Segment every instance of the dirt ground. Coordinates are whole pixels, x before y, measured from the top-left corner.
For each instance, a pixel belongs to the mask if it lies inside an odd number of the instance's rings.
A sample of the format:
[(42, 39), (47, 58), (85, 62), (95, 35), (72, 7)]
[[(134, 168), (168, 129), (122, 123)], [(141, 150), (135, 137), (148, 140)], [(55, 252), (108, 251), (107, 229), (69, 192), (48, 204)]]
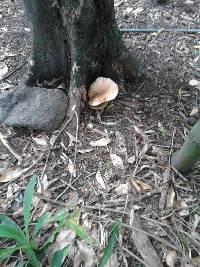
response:
[[(183, 266), (200, 266), (200, 262), (194, 265), (200, 255), (200, 210), (199, 206), (200, 182), (200, 164), (196, 165), (190, 173), (184, 176), (168, 167), (171, 154), (180, 147), (191, 126), (199, 117), (199, 101), (200, 87), (190, 85), (192, 80), (200, 80), (200, 34), (194, 34), (167, 32), (161, 30), (160, 32), (146, 33), (123, 34), (124, 40), (129, 48), (139, 59), (149, 75), (149, 79), (131, 86), (105, 109), (102, 114), (97, 114), (88, 108), (84, 111), (78, 136), (73, 136), (66, 128), (57, 141), (51, 154), (46, 151), (59, 129), (52, 134), (16, 129), (0, 126), (0, 136), (7, 140), (14, 153), (9, 150), (0, 141), (0, 170), (3, 176), (7, 175), (7, 183), (0, 184), (0, 213), (11, 215), (20, 225), (22, 221), (22, 199), (25, 186), (32, 175), (36, 175), (44, 192), (38, 189), (39, 200), (31, 216), (36, 219), (42, 214), (42, 210), (54, 212), (66, 203), (81, 206), (80, 222), (97, 240), (97, 258), (106, 242), (110, 223), (117, 217), (122, 217), (123, 225), (119, 244), (114, 251), (116, 266), (143, 266), (134, 255), (141, 257), (139, 252), (134, 245), (130, 226), (131, 214), (138, 213), (143, 228), (150, 237), (164, 265), (171, 252), (177, 251), (176, 264), (167, 266)], [(200, 0), (169, 1), (167, 5), (157, 5), (155, 0), (115, 0), (115, 6), (119, 28), (200, 28)], [(30, 54), (30, 29), (19, 1), (0, 0), (0, 66), (7, 66), (8, 79), (0, 80), (0, 90), (7, 90), (17, 84), (26, 70), (26, 63)], [(106, 137), (107, 146), (103, 138), (101, 148), (90, 142)], [(7, 243), (3, 239), (0, 243), (0, 247), (6, 247)]]

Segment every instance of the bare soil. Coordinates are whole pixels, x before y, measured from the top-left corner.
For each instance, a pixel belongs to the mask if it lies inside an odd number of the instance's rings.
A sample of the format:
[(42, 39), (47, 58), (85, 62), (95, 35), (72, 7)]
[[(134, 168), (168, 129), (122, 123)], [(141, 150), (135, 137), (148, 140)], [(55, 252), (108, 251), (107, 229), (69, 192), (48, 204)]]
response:
[[(129, 48), (141, 62), (149, 75), (149, 79), (137, 84), (132, 85), (105, 109), (102, 114), (98, 114), (87, 107), (82, 115), (82, 119), (78, 137), (71, 135), (66, 128), (58, 139), (50, 154), (48, 148), (54, 137), (59, 133), (59, 129), (51, 134), (0, 126), (0, 134), (4, 135), (12, 148), (23, 159), (20, 164), (0, 140), (0, 171), (5, 174), (6, 170), (11, 168), (18, 171), (30, 168), (14, 180), (0, 185), (0, 213), (9, 215), (22, 225), (22, 198), (25, 186), (33, 174), (47, 187), (48, 194), (39, 191), (40, 201), (34, 210), (32, 216), (37, 218), (36, 214), (46, 205), (49, 211), (54, 212), (63, 205), (73, 204), (81, 207), (80, 223), (97, 239), (96, 247), (98, 258), (102, 251), (102, 247), (106, 240), (111, 222), (121, 216), (124, 224), (121, 231), (120, 245), (114, 250), (119, 266), (142, 266), (132, 253), (140, 257), (139, 251), (135, 248), (130, 229), (130, 215), (133, 211), (139, 214), (144, 230), (151, 235), (151, 239), (164, 265), (170, 250), (177, 250), (176, 266), (183, 266), (200, 256), (200, 213), (199, 205), (200, 183), (199, 177), (200, 171), (200, 164), (196, 165), (190, 173), (184, 176), (171, 169), (166, 175), (171, 154), (181, 146), (191, 126), (199, 117), (199, 100), (200, 88), (190, 86), (189, 81), (193, 79), (200, 80), (200, 51), (198, 47), (200, 35), (183, 33), (161, 32), (147, 33), (123, 34), (124, 40)], [(155, 0), (116, 0), (115, 4), (117, 20), (120, 28), (200, 28), (200, 1), (169, 1), (169, 4), (158, 6)], [(17, 85), (26, 70), (26, 66), (30, 53), (30, 30), (20, 3), (16, 1), (1, 0), (0, 5), (0, 64), (5, 63), (11, 75), (6, 79), (0, 81), (0, 88)], [(93, 147), (90, 142), (104, 137), (111, 139), (108, 145), (100, 147)], [(114, 166), (111, 158), (113, 154), (120, 157), (118, 166)], [(0, 246), (5, 248), (9, 244), (3, 240)], [(89, 222), (86, 227), (85, 217)]]

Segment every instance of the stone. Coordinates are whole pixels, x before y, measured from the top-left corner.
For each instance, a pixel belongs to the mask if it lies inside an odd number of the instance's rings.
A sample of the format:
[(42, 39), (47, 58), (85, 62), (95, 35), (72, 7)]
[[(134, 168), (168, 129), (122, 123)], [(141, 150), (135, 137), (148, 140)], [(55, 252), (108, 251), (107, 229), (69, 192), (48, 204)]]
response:
[(35, 87), (19, 86), (8, 91), (0, 93), (0, 122), (8, 126), (17, 127), (19, 128), (24, 127), (36, 130), (43, 130), (50, 131), (54, 130), (59, 127), (63, 120), (65, 116), (67, 107), (67, 98), (63, 91), (56, 89), (50, 89)]

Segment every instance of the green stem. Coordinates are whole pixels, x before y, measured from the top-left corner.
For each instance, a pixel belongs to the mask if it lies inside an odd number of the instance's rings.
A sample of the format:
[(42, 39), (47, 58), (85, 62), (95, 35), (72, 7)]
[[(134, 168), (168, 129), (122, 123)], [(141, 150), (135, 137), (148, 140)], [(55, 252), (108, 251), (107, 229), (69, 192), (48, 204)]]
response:
[(200, 119), (192, 128), (189, 134), (180, 150), (176, 152), (172, 155), (171, 163), (175, 168), (184, 173), (185, 172), (189, 171), (200, 158)]

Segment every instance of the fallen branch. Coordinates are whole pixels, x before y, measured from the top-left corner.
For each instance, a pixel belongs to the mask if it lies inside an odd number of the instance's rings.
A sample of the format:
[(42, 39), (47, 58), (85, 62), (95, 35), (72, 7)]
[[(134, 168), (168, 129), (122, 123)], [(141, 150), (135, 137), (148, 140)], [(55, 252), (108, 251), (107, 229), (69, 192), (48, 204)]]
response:
[(135, 212), (131, 219), (132, 235), (133, 241), (137, 249), (141, 255), (145, 263), (149, 263), (147, 264), (149, 265), (145, 264), (145, 266), (156, 267), (163, 267), (163, 265), (159, 257), (157, 252), (153, 246), (149, 238), (145, 233), (135, 229), (135, 228), (143, 230), (138, 217), (136, 213)]
[(9, 151), (17, 160), (19, 165), (20, 165), (22, 161), (22, 157), (14, 150), (4, 136), (0, 133), (0, 140), (2, 143)]

